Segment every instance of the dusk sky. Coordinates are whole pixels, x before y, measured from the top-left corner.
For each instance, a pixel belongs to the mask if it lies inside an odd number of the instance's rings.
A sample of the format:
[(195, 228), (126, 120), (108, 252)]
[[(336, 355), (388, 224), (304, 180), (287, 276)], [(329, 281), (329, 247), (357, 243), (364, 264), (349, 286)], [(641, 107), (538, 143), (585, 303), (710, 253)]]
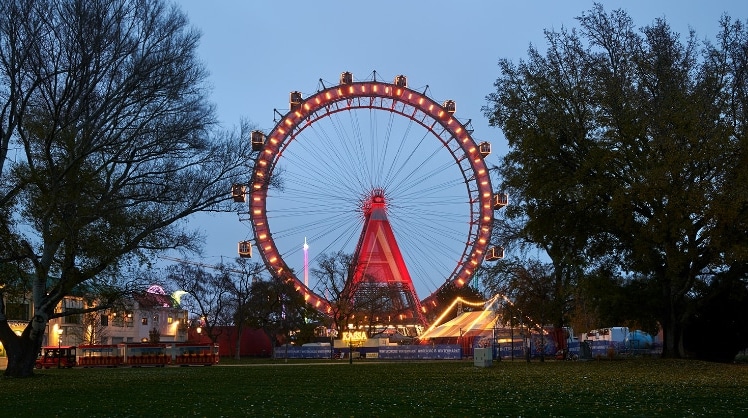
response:
[[(289, 91), (299, 90), (308, 96), (317, 91), (319, 78), (329, 85), (336, 84), (341, 72), (350, 71), (356, 79), (370, 79), (374, 70), (378, 78), (390, 82), (398, 74), (407, 75), (409, 87), (421, 91), (428, 85), (428, 95), (439, 103), (450, 98), (457, 103), (457, 117), (472, 120), (474, 140), (492, 142), (493, 150), (488, 162), (496, 166), (508, 148), (500, 129), (490, 127), (481, 110), (499, 75), (497, 62), (504, 57), (516, 62), (526, 58), (530, 43), (545, 52), (544, 29), (578, 28), (575, 17), (592, 8), (593, 1), (497, 1), (481, 0), (380, 1), (376, 2), (319, 0), (313, 1), (230, 1), (178, 0), (190, 21), (203, 35), (198, 53), (209, 71), (212, 95), (222, 127), (231, 128), (244, 119), (267, 133), (273, 128), (274, 108), (287, 110)], [(748, 18), (748, 2), (742, 0), (682, 1), (633, 0), (602, 2), (607, 12), (620, 8), (628, 12), (637, 28), (664, 17), (675, 32), (686, 34), (691, 27), (701, 39), (714, 40), (722, 14), (745, 22)], [(237, 255), (236, 242), (251, 238), (250, 224), (240, 222), (236, 214), (200, 216), (196, 219), (207, 234), (204, 263), (214, 264)]]

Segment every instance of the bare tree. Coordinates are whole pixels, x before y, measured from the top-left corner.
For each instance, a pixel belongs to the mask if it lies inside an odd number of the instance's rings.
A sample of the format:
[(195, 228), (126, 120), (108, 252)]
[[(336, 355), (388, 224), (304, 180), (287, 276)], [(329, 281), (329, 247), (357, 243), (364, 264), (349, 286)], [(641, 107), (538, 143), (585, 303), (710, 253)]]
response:
[[(193, 318), (198, 318), (206, 336), (215, 344), (222, 333), (222, 329), (233, 326), (236, 330), (235, 351), (236, 358), (240, 358), (241, 348), (241, 337), (245, 326), (246, 318), (252, 314), (247, 312), (253, 283), (261, 280), (261, 273), (266, 269), (261, 263), (251, 262), (246, 259), (238, 258), (231, 263), (215, 265), (208, 265), (197, 262), (183, 261), (167, 268), (167, 280), (179, 289), (186, 297), (181, 303), (183, 308), (188, 310)], [(206, 270), (216, 270), (213, 275)]]
[[(202, 240), (201, 232), (186, 228), (185, 218), (197, 212), (227, 210), (232, 205), (228, 191), (232, 183), (245, 183), (250, 161), (249, 125), (243, 124), (238, 132), (216, 132), (214, 110), (206, 97), (206, 72), (195, 54), (200, 35), (189, 27), (186, 16), (177, 7), (158, 0), (102, 0), (76, 1), (9, 0), (0, 3), (0, 236), (0, 260), (30, 274), (34, 316), (20, 337), (13, 334), (4, 315), (0, 313), (0, 339), (8, 352), (7, 376), (32, 376), (34, 363), (48, 320), (60, 315), (54, 307), (81, 283), (102, 283), (113, 289), (121, 285), (124, 267), (148, 262), (150, 256), (166, 249), (197, 250)], [(14, 275), (3, 275), (0, 287), (0, 312), (4, 312), (2, 292), (16, 285)], [(106, 302), (90, 310), (105, 308)]]
[(101, 344), (105, 342), (108, 337), (107, 329), (102, 322), (100, 312), (88, 312), (80, 316), (80, 326), (67, 328), (73, 336), (73, 341), (80, 341), (81, 344)]
[(354, 296), (357, 291), (357, 283), (354, 283), (353, 277), (354, 269), (352, 265), (353, 259), (351, 255), (339, 252), (332, 254), (324, 254), (320, 256), (318, 266), (310, 271), (318, 279), (318, 292), (329, 302), (331, 309), (330, 315), (338, 332), (346, 329), (347, 324), (351, 323), (355, 315)]
[(215, 344), (220, 334), (220, 325), (224, 325), (224, 318), (230, 316), (229, 289), (226, 285), (227, 280), (225, 272), (210, 273), (203, 266), (185, 263), (168, 266), (166, 279), (177, 287), (180, 291), (185, 292), (180, 303), (189, 312), (190, 316), (198, 318), (204, 334)]
[(242, 336), (246, 323), (246, 318), (251, 315), (246, 311), (250, 308), (249, 300), (251, 296), (252, 284), (262, 280), (260, 273), (266, 269), (261, 263), (251, 262), (246, 259), (240, 258), (236, 258), (233, 264), (222, 265), (221, 269), (224, 273), (223, 275), (224, 281), (223, 285), (228, 291), (225, 296), (227, 303), (231, 308), (231, 319), (230, 323), (234, 325), (236, 331), (235, 350), (235, 358), (239, 359), (241, 355), (241, 344)]

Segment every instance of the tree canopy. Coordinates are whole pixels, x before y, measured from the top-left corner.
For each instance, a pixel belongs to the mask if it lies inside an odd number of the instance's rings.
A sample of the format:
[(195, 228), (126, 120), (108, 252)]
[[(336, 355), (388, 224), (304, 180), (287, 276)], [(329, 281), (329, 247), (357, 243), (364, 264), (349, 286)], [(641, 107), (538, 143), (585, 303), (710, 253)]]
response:
[(208, 99), (207, 72), (195, 54), (200, 37), (177, 7), (160, 0), (104, 0), (78, 1), (11, 0), (0, 3), (0, 239), (0, 302), (6, 290), (25, 283), (33, 296), (34, 318), (20, 337), (11, 332), (6, 317), (0, 313), (0, 338), (8, 352), (9, 364), (5, 375), (29, 376), (48, 320), (60, 315), (54, 307), (73, 290), (92, 289), (101, 284), (118, 289), (126, 277), (124, 267), (147, 263), (152, 255), (166, 249), (198, 250), (202, 233), (189, 228), (183, 220), (196, 212), (226, 210), (230, 204), (230, 185), (245, 182), (250, 161), (249, 127), (243, 123), (237, 133), (217, 130), (214, 108)]
[(503, 186), (517, 204), (506, 216), (524, 221), (514, 239), (524, 239), (545, 250), (555, 269), (572, 267), (571, 287), (584, 275), (604, 265), (618, 278), (652, 281), (656, 290), (658, 320), (664, 331), (664, 356), (684, 356), (683, 329), (692, 310), (691, 297), (696, 284), (710, 281), (718, 273), (738, 264), (745, 277), (748, 258), (748, 188), (741, 187), (748, 175), (746, 142), (748, 33), (743, 23), (724, 15), (716, 41), (699, 40), (693, 31), (683, 36), (673, 32), (664, 17), (638, 29), (623, 10), (607, 12), (600, 3), (577, 18), (580, 28), (545, 32), (548, 50), (544, 54), (531, 45), (526, 61), (499, 61), (500, 75), (484, 109), (492, 125), (502, 128), (511, 148), (498, 170)]
[(237, 321), (243, 321), (247, 326), (264, 331), (274, 346), (301, 339), (300, 343), (309, 342), (314, 334), (314, 329), (324, 321), (324, 316), (305, 300), (303, 295), (297, 291), (294, 282), (277, 277), (272, 277), (268, 280), (259, 280), (252, 283), (245, 307)]

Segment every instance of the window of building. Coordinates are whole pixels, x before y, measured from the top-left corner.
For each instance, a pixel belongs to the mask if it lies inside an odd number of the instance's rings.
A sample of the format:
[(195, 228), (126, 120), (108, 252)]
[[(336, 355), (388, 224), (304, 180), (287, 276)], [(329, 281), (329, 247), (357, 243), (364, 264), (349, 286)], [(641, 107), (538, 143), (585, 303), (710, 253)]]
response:
[(148, 325), (148, 318), (146, 317), (142, 317), (141, 320), (141, 324), (144, 325)]
[(188, 325), (187, 318), (187, 313), (188, 312), (185, 311), (178, 313), (178, 319), (179, 323), (178, 328), (179, 330), (184, 331), (187, 329), (187, 323)]
[[(84, 308), (84, 304), (83, 300), (79, 299), (71, 298), (66, 298), (62, 300), (63, 309), (63, 313), (74, 311), (79, 311)], [(63, 323), (68, 324), (82, 324), (82, 319), (80, 314), (71, 314), (63, 316)]]
[(103, 313), (100, 317), (100, 322), (102, 327), (104, 327), (108, 326), (109, 322), (109, 318), (108, 315), (104, 314)]

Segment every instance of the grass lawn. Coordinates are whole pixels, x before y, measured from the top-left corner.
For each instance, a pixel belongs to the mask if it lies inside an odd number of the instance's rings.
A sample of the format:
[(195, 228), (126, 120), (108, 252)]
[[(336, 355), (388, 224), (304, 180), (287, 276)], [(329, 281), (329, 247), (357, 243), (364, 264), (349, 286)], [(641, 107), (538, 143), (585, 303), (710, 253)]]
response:
[(418, 362), (376, 362), (369, 360), (308, 362), (301, 360), (282, 360), (200, 367), (191, 367), (39, 370), (31, 379), (0, 379), (0, 417), (176, 417), (199, 416), (209, 417), (264, 416), (359, 417), (466, 417), (487, 416), (536, 417), (559, 416), (614, 416), (637, 417), (668, 416), (710, 416), (721, 417), (748, 416), (748, 366), (709, 363), (689, 360), (628, 359), (595, 361), (497, 362), (491, 368), (478, 368), (468, 361)]

